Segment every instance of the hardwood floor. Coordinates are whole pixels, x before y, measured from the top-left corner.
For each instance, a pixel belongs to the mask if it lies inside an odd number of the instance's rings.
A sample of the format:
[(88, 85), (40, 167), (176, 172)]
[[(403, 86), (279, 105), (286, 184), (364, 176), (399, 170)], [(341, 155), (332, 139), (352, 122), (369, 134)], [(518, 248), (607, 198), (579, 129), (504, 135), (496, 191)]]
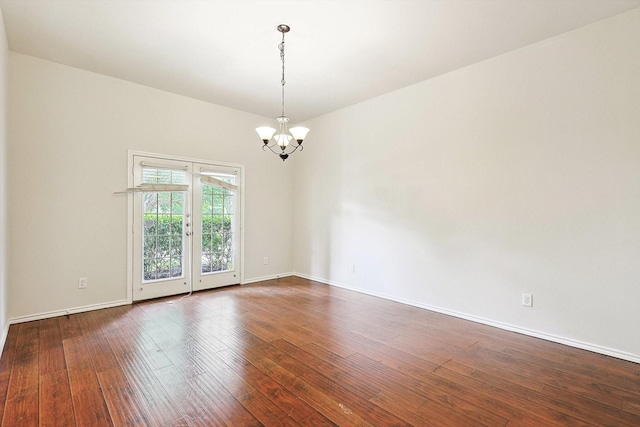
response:
[(640, 365), (301, 279), (287, 278), (250, 285), (200, 292), (180, 301), (176, 297), (11, 326), (0, 364), (0, 418), (3, 426), (224, 426), (329, 426), (640, 426)]

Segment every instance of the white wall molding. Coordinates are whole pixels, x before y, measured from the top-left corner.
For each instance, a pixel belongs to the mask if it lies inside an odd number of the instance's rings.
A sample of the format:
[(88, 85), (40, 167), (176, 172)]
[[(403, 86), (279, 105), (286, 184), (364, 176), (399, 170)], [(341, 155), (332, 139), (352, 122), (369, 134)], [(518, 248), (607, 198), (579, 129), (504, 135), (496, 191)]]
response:
[(254, 283), (262, 281), (272, 280), (297, 275), (297, 273), (291, 272), (286, 272), (288, 273), (283, 273), (265, 276), (244, 280), (241, 284), (242, 285)]
[(131, 304), (126, 300), (115, 301), (106, 303), (94, 304), (65, 309), (46, 312), (30, 315), (21, 316), (9, 319), (8, 324), (17, 324), (26, 322), (39, 320), (61, 316), (65, 315), (74, 314), (85, 312), (126, 305)]
[(0, 336), (0, 355), (4, 350), (4, 348), (8, 334), (10, 323), (7, 321), (4, 327), (2, 332), (2, 336)]
[(8, 80), (8, 48), (4, 21), (1, 9), (0, 11), (0, 330), (2, 334), (0, 338), (0, 352), (3, 350), (8, 331), (8, 312), (9, 304), (7, 303), (8, 297), (9, 280), (8, 275), (8, 256), (9, 252), (8, 235), (9, 228), (8, 221), (8, 174), (7, 170), (9, 165), (8, 159), (8, 104), (9, 100), (8, 94), (10, 86)]
[[(474, 322), (525, 335), (613, 357), (633, 362), (640, 363), (640, 356), (622, 351), (594, 344), (529, 329), (463, 313), (407, 299), (395, 297), (385, 294), (345, 285), (337, 282), (297, 272), (289, 272), (280, 274), (260, 277), (246, 280), (242, 284), (249, 284), (286, 277), (295, 276), (344, 289), (424, 309)], [(108, 303), (89, 305), (18, 317), (9, 319), (0, 339), (0, 348), (4, 349), (10, 325), (15, 324), (96, 310), (121, 306), (130, 304), (125, 300), (121, 300)]]
[(640, 363), (640, 356), (626, 352), (594, 344), (542, 332), (504, 323), (451, 310), (385, 294), (374, 292), (359, 288), (349, 286), (333, 281), (311, 276), (301, 273), (296, 272), (295, 275), (302, 278), (315, 281), (348, 290), (416, 307), (478, 323), (521, 334), (593, 352), (637, 363)]
[[(94, 304), (83, 306), (46, 312), (30, 315), (21, 316), (9, 319), (7, 322), (0, 338), (0, 353), (2, 352), (7, 338), (10, 325), (62, 316), (66, 315), (122, 306), (131, 304), (131, 302), (127, 300), (120, 300), (111, 302), (98, 304)], [(276, 279), (286, 277), (294, 276), (296, 274), (292, 272), (284, 273), (254, 278), (242, 282), (241, 285)]]

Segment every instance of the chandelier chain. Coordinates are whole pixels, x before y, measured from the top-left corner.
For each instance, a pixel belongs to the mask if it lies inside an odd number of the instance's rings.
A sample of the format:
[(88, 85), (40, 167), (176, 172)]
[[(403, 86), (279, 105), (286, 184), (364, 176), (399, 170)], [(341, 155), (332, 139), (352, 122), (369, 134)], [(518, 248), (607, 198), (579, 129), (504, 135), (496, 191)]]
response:
[(286, 115), (285, 114), (285, 83), (286, 85), (285, 76), (285, 39), (284, 41), (285, 36), (285, 32), (282, 32), (282, 41), (279, 45), (281, 61), (282, 61), (282, 75), (281, 79), (282, 95), (282, 116)]

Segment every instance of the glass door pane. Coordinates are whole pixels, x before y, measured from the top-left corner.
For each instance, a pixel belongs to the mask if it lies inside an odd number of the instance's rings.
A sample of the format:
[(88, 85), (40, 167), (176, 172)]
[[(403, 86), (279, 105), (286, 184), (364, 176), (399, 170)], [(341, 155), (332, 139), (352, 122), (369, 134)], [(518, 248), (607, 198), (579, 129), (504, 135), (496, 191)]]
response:
[(187, 253), (184, 249), (185, 240), (183, 234), (185, 220), (184, 213), (184, 203), (185, 195), (181, 192), (160, 192), (156, 193), (143, 193), (143, 200), (144, 217), (143, 222), (143, 282), (170, 278), (183, 277), (184, 254)]
[(201, 274), (233, 270), (233, 233), (232, 229), (233, 215), (233, 194), (230, 190), (213, 186), (209, 184), (202, 184), (202, 254)]
[[(238, 202), (237, 198), (239, 177), (233, 168), (215, 167), (208, 165), (198, 165), (201, 171), (199, 181), (194, 183), (194, 233), (200, 235), (200, 241), (194, 240), (194, 259), (193, 271), (198, 273), (194, 277), (194, 289), (205, 289), (239, 283), (239, 275), (237, 251), (237, 223)], [(199, 169), (194, 164), (194, 169)]]
[[(191, 177), (191, 163), (134, 156), (134, 185), (141, 190), (134, 194), (133, 263), (133, 300), (139, 300), (189, 292), (191, 281), (190, 267), (191, 235), (189, 196)], [(173, 191), (177, 186), (185, 191)]]

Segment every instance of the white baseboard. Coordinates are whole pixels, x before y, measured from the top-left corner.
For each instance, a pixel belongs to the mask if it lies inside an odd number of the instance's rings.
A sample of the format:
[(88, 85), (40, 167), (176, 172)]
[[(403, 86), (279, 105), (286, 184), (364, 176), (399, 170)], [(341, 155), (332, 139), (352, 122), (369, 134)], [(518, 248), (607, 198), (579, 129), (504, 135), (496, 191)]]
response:
[(640, 363), (640, 356), (626, 352), (594, 344), (559, 336), (516, 326), (447, 309), (393, 296), (344, 285), (333, 281), (311, 276), (301, 273), (293, 273), (298, 277), (357, 292), (417, 307), (486, 325), (534, 337), (601, 354), (637, 363)]
[[(246, 284), (292, 276), (296, 276), (306, 279), (349, 290), (417, 307), (490, 326), (558, 343), (633, 362), (640, 363), (640, 356), (615, 349), (555, 335), (520, 327), (451, 310), (414, 301), (349, 286), (333, 281), (300, 273), (290, 272), (244, 280), (242, 284)], [(0, 339), (0, 350), (4, 348), (10, 325), (14, 324), (95, 310), (131, 304), (126, 299), (107, 303), (95, 304), (19, 317), (8, 319)]]
[(56, 317), (71, 314), (73, 314), (102, 309), (126, 305), (131, 304), (126, 300), (120, 300), (106, 303), (94, 304), (83, 306), (65, 309), (46, 312), (32, 315), (21, 316), (9, 319), (8, 321), (8, 325)]
[[(113, 307), (131, 304), (132, 301), (124, 300), (95, 304), (41, 313), (11, 318), (7, 321), (6, 329), (3, 337), (0, 337), (2, 344), (4, 344), (8, 330), (9, 325), (32, 321), (45, 319), (60, 316)], [(286, 272), (288, 273), (283, 273), (244, 280), (241, 284), (247, 284), (293, 276), (294, 272)]]
[(246, 279), (241, 283), (242, 285), (247, 284), (254, 283), (262, 281), (272, 280), (280, 278), (293, 276), (297, 274), (292, 272), (288, 272), (286, 273), (282, 273), (273, 275), (258, 277), (256, 278)]
[(0, 338), (0, 354), (3, 352), (6, 341), (7, 338), (10, 325), (9, 321), (8, 320), (5, 325), (3, 332), (2, 330), (2, 335)]

